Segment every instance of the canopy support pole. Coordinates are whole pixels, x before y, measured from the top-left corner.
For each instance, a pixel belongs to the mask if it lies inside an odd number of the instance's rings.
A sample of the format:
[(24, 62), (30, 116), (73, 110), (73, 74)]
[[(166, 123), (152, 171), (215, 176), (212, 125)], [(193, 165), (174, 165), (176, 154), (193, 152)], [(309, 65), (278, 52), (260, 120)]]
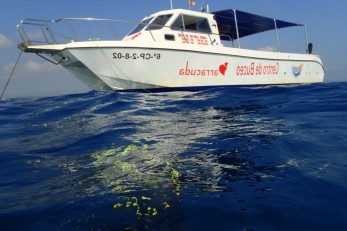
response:
[(277, 44), (277, 48), (278, 52), (282, 52), (280, 50), (280, 45), (278, 32), (277, 23), (276, 19), (274, 19), (275, 30), (276, 32)]
[(241, 48), (239, 35), (238, 24), (237, 19), (236, 10), (233, 10), (234, 14), (235, 25), (236, 29), (237, 36), (239, 48)]
[(302, 25), (304, 26), (305, 33), (306, 43), (306, 50), (308, 47), (309, 42), (308, 39), (308, 34), (306, 24)]

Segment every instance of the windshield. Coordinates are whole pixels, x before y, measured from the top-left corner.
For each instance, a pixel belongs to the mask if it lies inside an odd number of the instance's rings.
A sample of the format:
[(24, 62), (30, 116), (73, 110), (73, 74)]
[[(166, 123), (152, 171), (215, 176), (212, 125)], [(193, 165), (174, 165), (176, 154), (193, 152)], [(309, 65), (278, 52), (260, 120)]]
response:
[(128, 36), (139, 32), (145, 27), (147, 26), (149, 22), (154, 18), (152, 17), (144, 20), (133, 29), (128, 35)]
[(162, 28), (167, 23), (170, 18), (171, 18), (172, 14), (168, 14), (170, 15), (162, 15), (158, 16), (152, 21), (148, 27), (149, 30), (157, 30)]

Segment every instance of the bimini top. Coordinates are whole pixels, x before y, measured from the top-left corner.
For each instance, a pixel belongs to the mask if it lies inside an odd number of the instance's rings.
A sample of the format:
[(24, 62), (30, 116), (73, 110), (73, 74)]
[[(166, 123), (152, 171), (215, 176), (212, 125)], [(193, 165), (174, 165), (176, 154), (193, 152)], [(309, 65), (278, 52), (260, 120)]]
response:
[[(298, 24), (261, 16), (241, 11), (237, 10), (231, 9), (227, 10), (212, 12), (215, 16), (220, 34), (224, 35), (229, 36), (233, 39), (237, 39), (237, 33), (236, 28), (235, 17), (237, 20), (237, 25), (239, 36), (239, 38), (258, 33), (282, 28), (297, 26), (303, 26), (303, 24)], [(228, 40), (228, 37), (221, 37), (222, 40)]]

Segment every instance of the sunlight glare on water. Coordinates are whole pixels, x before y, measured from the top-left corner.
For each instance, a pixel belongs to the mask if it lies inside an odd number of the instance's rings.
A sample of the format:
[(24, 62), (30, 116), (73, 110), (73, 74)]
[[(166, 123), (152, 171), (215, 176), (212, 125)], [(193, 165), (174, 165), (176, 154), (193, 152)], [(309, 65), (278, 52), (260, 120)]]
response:
[(347, 186), (345, 182), (347, 160), (346, 155), (347, 84), (332, 83), (294, 86), (280, 86), (249, 88), (221, 88), (198, 92), (148, 93), (144, 94), (99, 92), (93, 91), (84, 94), (32, 99), (15, 99), (0, 102), (0, 202), (0, 225), (7, 230), (220, 230), (319, 230), (343, 229), (347, 227), (346, 204)]

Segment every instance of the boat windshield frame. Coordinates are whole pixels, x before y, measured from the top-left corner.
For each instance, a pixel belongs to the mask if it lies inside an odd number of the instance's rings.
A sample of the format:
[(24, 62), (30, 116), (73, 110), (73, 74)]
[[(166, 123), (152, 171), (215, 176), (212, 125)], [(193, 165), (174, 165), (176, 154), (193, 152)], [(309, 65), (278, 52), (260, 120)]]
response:
[[(172, 18), (173, 14), (172, 13), (170, 14), (164, 14), (156, 16), (148, 25), (146, 29), (147, 30), (153, 31), (154, 30), (158, 30), (164, 28), (171, 18)], [(160, 19), (160, 21), (157, 20)]]
[(148, 26), (155, 17), (150, 17), (148, 18), (147, 18), (142, 21), (127, 34), (127, 36), (129, 36), (137, 33), (141, 31), (147, 26)]

